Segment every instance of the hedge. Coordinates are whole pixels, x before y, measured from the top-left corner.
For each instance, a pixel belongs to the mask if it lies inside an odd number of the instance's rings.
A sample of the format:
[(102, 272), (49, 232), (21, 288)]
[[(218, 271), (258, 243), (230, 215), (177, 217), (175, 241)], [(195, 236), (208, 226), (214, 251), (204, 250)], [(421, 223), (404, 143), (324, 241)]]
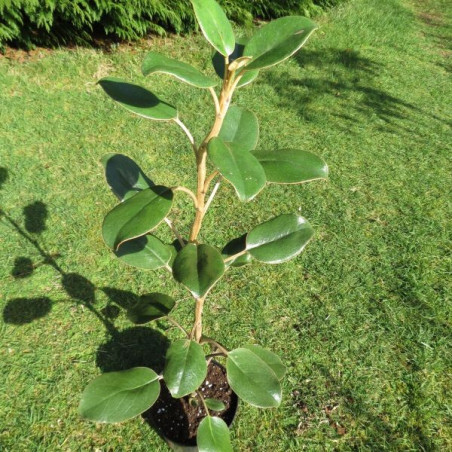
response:
[[(52, 46), (72, 43), (79, 44), (90, 44), (94, 35), (108, 36), (114, 39), (136, 40), (151, 32), (163, 35), (169, 32), (184, 33), (192, 30), (196, 27), (191, 5), (189, 0), (0, 0), (0, 47), (9, 44), (29, 49), (37, 45)], [(324, 8), (332, 6), (345, 0), (219, 0), (229, 18), (240, 25), (250, 25), (254, 17), (266, 20), (291, 14), (299, 14), (309, 16), (317, 14)]]

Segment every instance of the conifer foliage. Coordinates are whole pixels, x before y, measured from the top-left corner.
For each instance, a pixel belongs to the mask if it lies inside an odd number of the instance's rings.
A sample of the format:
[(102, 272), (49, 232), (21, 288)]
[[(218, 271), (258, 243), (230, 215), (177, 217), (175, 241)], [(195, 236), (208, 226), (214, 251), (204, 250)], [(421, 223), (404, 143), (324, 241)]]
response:
[[(117, 39), (136, 40), (151, 32), (162, 36), (168, 32), (185, 33), (196, 28), (193, 12), (189, 0), (16, 0), (1, 0), (0, 5), (0, 48), (6, 44), (10, 44), (30, 49), (36, 45), (52, 46), (70, 44), (91, 44), (94, 32)], [(254, 18), (268, 20), (287, 15), (299, 14), (306, 16), (313, 16), (324, 8), (345, 0), (255, 0), (251, 2), (247, 0), (223, 0), (219, 2), (230, 20), (240, 25), (250, 25)]]

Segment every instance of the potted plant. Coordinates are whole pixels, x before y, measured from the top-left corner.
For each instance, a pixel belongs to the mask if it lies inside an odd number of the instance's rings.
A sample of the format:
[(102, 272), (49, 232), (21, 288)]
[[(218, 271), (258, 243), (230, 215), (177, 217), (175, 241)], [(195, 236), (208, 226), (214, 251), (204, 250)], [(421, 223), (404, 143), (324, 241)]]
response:
[[(287, 59), (302, 47), (317, 27), (307, 18), (295, 16), (283, 17), (264, 25), (246, 42), (237, 43), (231, 26), (220, 6), (213, 0), (191, 0), (203, 35), (216, 51), (213, 61), (216, 72), (222, 78), (219, 94), (215, 89), (220, 79), (209, 77), (190, 65), (154, 52), (147, 54), (142, 66), (144, 76), (158, 71), (169, 74), (193, 86), (210, 91), (215, 109), (212, 128), (199, 144), (181, 120), (176, 109), (144, 88), (112, 77), (102, 78), (99, 83), (106, 93), (123, 107), (133, 113), (152, 120), (173, 122), (182, 128), (188, 139), (196, 161), (196, 191), (183, 186), (171, 187), (154, 184), (133, 160), (121, 154), (109, 154), (103, 158), (107, 181), (120, 203), (106, 215), (102, 227), (103, 240), (119, 259), (128, 264), (143, 269), (166, 268), (173, 278), (188, 289), (193, 298), (194, 322), (188, 329), (180, 325), (170, 316), (177, 303), (170, 296), (159, 293), (146, 294), (127, 312), (131, 321), (137, 325), (165, 317), (178, 326), (182, 337), (170, 344), (166, 354), (164, 369), (160, 374), (149, 368), (138, 367), (122, 371), (105, 373), (94, 380), (84, 390), (79, 409), (84, 418), (100, 422), (121, 422), (146, 412), (153, 406), (154, 416), (176, 410), (173, 406), (165, 411), (165, 404), (182, 403), (187, 409), (194, 408), (198, 414), (194, 428), (199, 451), (232, 451), (228, 426), (233, 416), (235, 394), (245, 402), (261, 408), (278, 407), (281, 401), (281, 382), (286, 369), (279, 357), (257, 345), (247, 345), (231, 350), (203, 333), (202, 317), (208, 294), (230, 266), (242, 266), (254, 261), (272, 264), (284, 262), (298, 255), (312, 238), (314, 230), (305, 219), (295, 214), (284, 213), (252, 228), (249, 232), (225, 245), (222, 250), (198, 240), (203, 220), (222, 181), (230, 183), (242, 202), (251, 201), (268, 183), (297, 184), (327, 177), (327, 167), (323, 160), (309, 152), (291, 149), (266, 151), (256, 150), (258, 138), (258, 119), (250, 110), (230, 105), (235, 90), (253, 81), (261, 71)], [(191, 198), (194, 210), (194, 218), (188, 237), (183, 237), (168, 219), (174, 196), (178, 192)], [(156, 235), (159, 226), (169, 224), (178, 242), (178, 251), (172, 245), (163, 243)], [(170, 421), (164, 416), (159, 426), (167, 438), (172, 433), (164, 426)], [(214, 374), (223, 382), (216, 385), (216, 393), (209, 392)]]

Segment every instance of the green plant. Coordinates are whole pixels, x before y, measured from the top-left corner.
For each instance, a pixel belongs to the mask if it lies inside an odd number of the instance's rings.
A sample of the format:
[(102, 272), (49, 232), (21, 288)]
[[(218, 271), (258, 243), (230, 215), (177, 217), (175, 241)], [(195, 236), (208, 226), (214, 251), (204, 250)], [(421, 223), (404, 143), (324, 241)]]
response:
[[(298, 255), (312, 238), (313, 230), (305, 219), (295, 214), (282, 214), (257, 226), (245, 235), (228, 243), (221, 252), (212, 246), (197, 241), (204, 218), (222, 179), (232, 184), (241, 202), (251, 201), (268, 183), (297, 184), (327, 177), (327, 167), (323, 160), (309, 152), (290, 149), (274, 151), (257, 151), (258, 120), (250, 110), (230, 105), (234, 90), (253, 81), (262, 70), (284, 61), (301, 48), (317, 27), (307, 18), (296, 16), (283, 17), (265, 25), (245, 43), (237, 43), (230, 24), (220, 6), (213, 0), (192, 0), (194, 11), (204, 36), (217, 52), (213, 60), (216, 72), (223, 79), (219, 96), (214, 89), (218, 82), (189, 65), (154, 52), (147, 54), (142, 66), (143, 75), (164, 72), (196, 87), (210, 90), (215, 108), (213, 127), (199, 145), (180, 118), (176, 109), (144, 88), (112, 77), (101, 79), (99, 83), (106, 93), (123, 107), (133, 113), (152, 120), (171, 121), (179, 125), (187, 136), (196, 159), (197, 187), (195, 192), (184, 186), (168, 187), (154, 184), (134, 161), (121, 154), (109, 154), (103, 159), (107, 181), (121, 203), (106, 215), (102, 228), (104, 241), (120, 260), (135, 267), (147, 269), (166, 268), (176, 280), (189, 290), (194, 300), (194, 323), (188, 331), (169, 316), (177, 302), (165, 294), (153, 293), (145, 296), (128, 312), (131, 322), (141, 324), (164, 317), (175, 323), (185, 337), (170, 344), (162, 375), (143, 367), (103, 374), (88, 385), (82, 396), (80, 411), (83, 417), (99, 422), (119, 422), (141, 414), (154, 404), (160, 394), (160, 379), (164, 382), (175, 399), (190, 396), (205, 409), (207, 416), (200, 422), (197, 438), (200, 451), (231, 451), (227, 425), (219, 416), (211, 415), (225, 409), (218, 400), (204, 399), (199, 388), (206, 376), (208, 363), (214, 357), (225, 360), (228, 383), (240, 398), (251, 405), (266, 408), (279, 406), (282, 396), (280, 382), (285, 373), (285, 366), (275, 354), (256, 345), (240, 347), (230, 351), (215, 340), (203, 334), (202, 315), (207, 295), (229, 267), (246, 265), (253, 260), (273, 264), (284, 262)], [(195, 213), (189, 236), (184, 239), (167, 217), (177, 191), (187, 195), (192, 199)], [(168, 223), (179, 243), (179, 251), (163, 242), (152, 233), (164, 222)], [(209, 353), (205, 352), (203, 345), (210, 346)]]

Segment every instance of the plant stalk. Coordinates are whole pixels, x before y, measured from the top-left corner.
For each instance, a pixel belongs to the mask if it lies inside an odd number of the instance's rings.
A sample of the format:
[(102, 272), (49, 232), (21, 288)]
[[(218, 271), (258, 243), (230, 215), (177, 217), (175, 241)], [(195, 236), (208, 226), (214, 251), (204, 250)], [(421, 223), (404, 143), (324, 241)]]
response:
[(207, 145), (210, 140), (218, 135), (220, 131), (230, 103), (233, 92), (236, 86), (234, 83), (234, 77), (235, 71), (225, 71), (226, 73), (221, 92), (219, 97), (218, 106), (215, 104), (216, 112), (215, 121), (210, 132), (203, 141), (196, 152), (197, 174), (197, 192), (196, 196), (197, 200), (196, 213), (189, 238), (190, 242), (196, 242), (202, 223), (205, 213), (205, 200), (207, 188), (206, 186), (207, 168)]
[[(220, 131), (230, 103), (234, 90), (237, 85), (234, 81), (235, 74), (235, 70), (229, 71), (229, 60), (226, 56), (225, 63), (225, 75), (219, 98), (211, 92), (214, 100), (215, 108), (215, 121), (210, 131), (197, 150), (195, 150), (197, 169), (197, 181), (196, 202), (195, 206), (196, 210), (195, 218), (190, 232), (189, 241), (196, 243), (206, 211), (206, 194), (210, 183), (213, 179), (212, 175), (207, 179), (207, 145), (212, 138), (217, 137)], [(194, 325), (191, 334), (191, 338), (200, 343), (202, 336), (202, 314), (205, 297), (196, 299), (195, 318)], [(209, 198), (208, 207), (212, 198)], [(218, 187), (213, 190), (217, 191)]]
[(200, 343), (202, 336), (202, 317), (203, 307), (205, 299), (206, 298), (203, 297), (196, 299), (195, 318), (193, 329), (191, 333), (191, 338), (193, 339), (198, 343)]

